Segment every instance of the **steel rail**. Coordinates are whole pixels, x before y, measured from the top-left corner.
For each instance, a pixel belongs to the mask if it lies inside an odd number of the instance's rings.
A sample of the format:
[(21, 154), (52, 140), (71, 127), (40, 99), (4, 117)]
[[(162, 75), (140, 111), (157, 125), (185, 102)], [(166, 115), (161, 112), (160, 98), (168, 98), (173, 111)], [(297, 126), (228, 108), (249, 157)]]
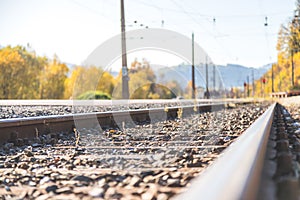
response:
[(162, 108), (144, 109), (131, 110), (117, 111), (103, 112), (85, 113), (77, 114), (55, 115), (35, 117), (4, 119), (0, 119), (0, 144), (6, 141), (14, 141), (20, 138), (32, 138), (36, 136), (36, 131), (40, 134), (46, 134), (54, 132), (72, 131), (73, 127), (79, 126), (82, 127), (95, 127), (99, 124), (102, 128), (106, 128), (120, 126), (119, 122), (140, 122), (151, 121), (151, 119), (162, 120), (178, 117), (179, 112), (183, 117), (192, 113), (216, 111), (225, 108), (226, 104), (225, 102), (221, 103), (199, 104), (193, 105)]
[(191, 183), (191, 187), (184, 193), (174, 198), (177, 199), (187, 199), (191, 200), (195, 199), (216, 200), (223, 199), (221, 200), (250, 199), (248, 200), (256, 199), (259, 185), (260, 178), (262, 171), (264, 159), (267, 147), (267, 143), (271, 129), (276, 103), (275, 103), (269, 107), (267, 111), (254, 122), (235, 142), (225, 149), (222, 155), (209, 167), (195, 179)]
[(152, 104), (175, 103), (195, 103), (193, 102), (202, 103), (218, 103), (222, 102), (233, 103), (247, 103), (257, 101), (263, 101), (259, 99), (253, 99), (249, 98), (247, 99), (195, 99), (197, 100), (191, 99), (140, 99), (118, 100), (0, 100), (0, 106), (82, 106), (80, 105), (87, 106), (104, 106), (119, 105), (142, 104)]

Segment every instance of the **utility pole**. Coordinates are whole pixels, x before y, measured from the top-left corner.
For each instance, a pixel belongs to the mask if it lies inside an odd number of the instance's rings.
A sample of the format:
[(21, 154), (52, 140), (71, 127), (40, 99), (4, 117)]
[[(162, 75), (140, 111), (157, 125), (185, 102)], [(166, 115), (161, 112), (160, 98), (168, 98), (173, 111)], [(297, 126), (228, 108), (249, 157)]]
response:
[(216, 89), (216, 67), (217, 66), (213, 65), (213, 90), (215, 93)]
[(206, 57), (206, 63), (205, 67), (206, 71), (206, 87), (205, 98), (209, 99), (210, 97), (208, 86), (208, 62), (207, 64), (208, 60), (207, 62), (207, 55)]
[(128, 80), (129, 82), (127, 63), (126, 45), (125, 22), (124, 5), (124, 0), (120, 0), (121, 10), (121, 35), (122, 53), (122, 98), (125, 99), (129, 99), (129, 95)]
[(263, 84), (263, 78), (260, 79), (261, 87), (261, 97), (264, 97)]
[(293, 60), (294, 55), (293, 48), (291, 51), (291, 57), (292, 71), (292, 87), (294, 87), (294, 58)]
[(272, 64), (272, 69), (271, 67), (272, 72), (271, 70), (272, 74), (272, 93), (274, 93), (274, 69), (273, 69), (275, 64)]
[(250, 94), (249, 81), (249, 75), (247, 75), (247, 94), (248, 98)]
[(194, 59), (194, 33), (192, 33), (192, 99), (195, 99), (196, 95), (195, 94), (195, 74)]
[[(291, 38), (292, 42), (291, 57), (292, 73), (292, 87), (294, 87), (294, 60), (294, 51), (296, 46), (295, 31), (295, 27), (297, 24), (296, 31), (299, 27), (298, 22), (298, 13), (295, 12), (295, 16), (293, 17), (295, 17), (292, 21), (292, 30), (291, 28), (292, 33)], [(297, 51), (296, 52), (297, 54)]]
[(253, 88), (252, 93), (253, 98), (255, 95), (255, 88), (254, 75), (254, 69), (252, 69), (252, 90)]

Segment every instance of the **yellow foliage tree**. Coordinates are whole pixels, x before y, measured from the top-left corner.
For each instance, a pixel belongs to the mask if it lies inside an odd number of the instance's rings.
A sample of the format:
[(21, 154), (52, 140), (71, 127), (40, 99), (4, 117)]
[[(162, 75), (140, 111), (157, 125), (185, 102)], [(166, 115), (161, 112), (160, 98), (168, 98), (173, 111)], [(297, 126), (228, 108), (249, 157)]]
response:
[(39, 97), (39, 77), (42, 66), (45, 64), (45, 58), (40, 57), (36, 57), (35, 52), (28, 52), (24, 47), (20, 46), (12, 47), (7, 45), (7, 47), (0, 49), (0, 89), (1, 87), (0, 96), (1, 99), (30, 99)]
[(110, 95), (112, 95), (114, 89), (116, 84), (116, 80), (114, 78), (110, 73), (105, 71), (106, 72), (103, 72), (100, 78), (97, 86), (97, 90), (100, 91), (101, 91)]
[[(132, 67), (129, 71), (129, 83), (128, 81), (129, 87), (129, 94), (134, 95), (134, 96), (129, 98), (148, 98), (144, 95), (148, 93), (145, 93), (146, 88), (149, 88), (148, 85), (155, 82), (156, 78), (154, 72), (151, 68), (149, 62), (145, 59), (144, 58), (141, 64), (136, 58), (132, 63), (131, 65)], [(115, 88), (112, 94), (112, 97), (117, 99), (122, 98), (122, 70), (120, 70), (119, 74), (116, 80)], [(157, 96), (153, 95), (151, 96), (155, 97)]]
[[(255, 82), (255, 92), (256, 96), (267, 96), (264, 95), (273, 92), (287, 92), (291, 90), (299, 90), (300, 88), (300, 33), (300, 17), (296, 14), (300, 12), (300, 0), (296, 1), (296, 10), (294, 18), (285, 25), (281, 25), (278, 35), (277, 46), (276, 46), (278, 53), (277, 57), (278, 59), (277, 63), (273, 65), (273, 74), (274, 78), (273, 83), (273, 89), (272, 86), (272, 68), (265, 74), (263, 78), (268, 81), (264, 84), (262, 83), (262, 79)], [(291, 77), (294, 71), (294, 78)]]
[(43, 70), (40, 76), (40, 98), (43, 99), (60, 99), (64, 97), (64, 89), (65, 85), (64, 84), (67, 77), (67, 74), (69, 70), (67, 66), (59, 61), (58, 57), (55, 55), (52, 61), (48, 62), (48, 64), (44, 66)]
[(101, 68), (93, 66), (86, 67), (80, 66), (76, 66), (74, 70), (72, 71), (71, 75), (65, 82), (65, 88), (66, 86), (65, 94), (65, 98), (76, 98), (80, 95), (88, 91), (100, 91), (108, 94), (111, 95), (114, 89), (115, 83), (114, 77), (110, 74), (108, 72), (104, 72)]

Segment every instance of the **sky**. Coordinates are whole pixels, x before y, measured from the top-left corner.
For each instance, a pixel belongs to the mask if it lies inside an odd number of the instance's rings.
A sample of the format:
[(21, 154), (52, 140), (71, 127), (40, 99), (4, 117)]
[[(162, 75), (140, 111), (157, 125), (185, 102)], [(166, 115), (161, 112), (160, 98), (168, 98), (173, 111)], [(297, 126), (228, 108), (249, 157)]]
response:
[[(189, 37), (194, 33), (196, 42), (206, 51), (214, 63), (225, 65), (229, 63), (243, 65), (249, 67), (260, 67), (277, 60), (276, 44), (278, 31), (281, 24), (285, 24), (293, 17), (295, 6), (295, 0), (150, 0), (125, 0), (125, 11), (126, 31), (146, 28), (144, 27), (172, 30)], [(51, 57), (56, 54), (63, 62), (80, 65), (99, 45), (120, 33), (120, 0), (115, 0), (0, 0), (0, 46), (15, 45), (31, 46), (38, 55)], [(136, 58), (140, 59), (145, 58), (151, 63), (169, 66), (179, 64), (184, 61), (173, 55), (152, 51), (139, 51), (128, 55), (128, 65)], [(120, 61), (115, 61), (119, 65)]]

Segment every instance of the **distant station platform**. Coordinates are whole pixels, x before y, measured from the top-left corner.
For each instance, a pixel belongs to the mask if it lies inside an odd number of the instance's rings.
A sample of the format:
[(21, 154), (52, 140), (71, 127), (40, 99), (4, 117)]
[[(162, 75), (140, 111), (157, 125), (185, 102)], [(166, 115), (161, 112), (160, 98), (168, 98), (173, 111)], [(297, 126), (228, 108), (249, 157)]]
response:
[(297, 96), (300, 95), (300, 90), (292, 90), (294, 91), (285, 92), (281, 92), (271, 93), (271, 97), (276, 98), (284, 98), (293, 96)]

